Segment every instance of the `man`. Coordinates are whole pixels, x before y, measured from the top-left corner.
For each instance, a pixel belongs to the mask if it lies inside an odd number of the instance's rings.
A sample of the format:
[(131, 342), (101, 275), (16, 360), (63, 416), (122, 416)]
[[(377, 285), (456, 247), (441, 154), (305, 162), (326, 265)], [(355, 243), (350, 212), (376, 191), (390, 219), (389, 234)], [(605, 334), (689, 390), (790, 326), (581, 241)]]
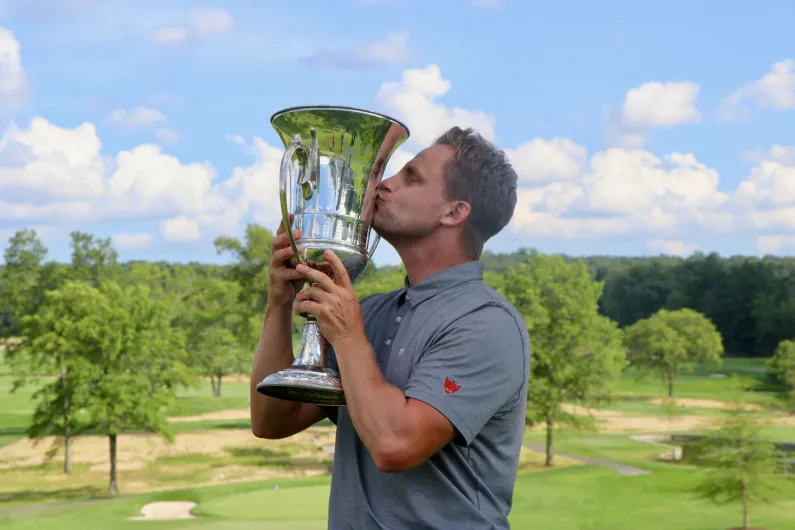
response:
[[(381, 184), (375, 203), (373, 228), (397, 250), (406, 268), (405, 288), (359, 300), (338, 257), (328, 254), (335, 279), (300, 265), (292, 269), (283, 263), (294, 255), (282, 229), (274, 239), (268, 307), (251, 377), (251, 414), (253, 434), (265, 438), (284, 438), (329, 417), (338, 426), (329, 505), (329, 529), (507, 529), (524, 426), (530, 357), (527, 330), (521, 315), (502, 297), (483, 283), (483, 266), (479, 259), (484, 243), (510, 222), (516, 202), (516, 174), (500, 151), (471, 130), (454, 127)], [(328, 408), (258, 395), (255, 387), (264, 377), (292, 365), (291, 316), (293, 309), (317, 315), (320, 330), (329, 345), (327, 362), (341, 374), (347, 403), (346, 407)], [(296, 296), (306, 279), (316, 283)]]

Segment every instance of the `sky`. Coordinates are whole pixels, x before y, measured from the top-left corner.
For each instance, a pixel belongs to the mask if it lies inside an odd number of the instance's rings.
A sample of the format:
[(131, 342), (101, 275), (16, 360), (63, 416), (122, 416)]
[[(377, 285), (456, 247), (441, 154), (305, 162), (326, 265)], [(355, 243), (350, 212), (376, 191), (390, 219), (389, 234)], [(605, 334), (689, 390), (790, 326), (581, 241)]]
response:
[[(212, 244), (217, 235), (243, 236), (247, 222), (278, 228), (278, 167), (284, 149), (268, 119), (284, 107), (314, 104), (354, 106), (385, 113), (406, 123), (412, 136), (390, 159), (385, 179), (450, 126), (472, 127), (505, 151), (519, 176), (518, 202), (511, 223), (485, 246), (496, 253), (522, 248), (573, 255), (689, 255), (696, 251), (726, 255), (794, 255), (795, 249), (795, 41), (791, 36), (795, 1), (695, 2), (472, 0), (352, 0), (288, 2), (233, 0), (200, 3), (178, 0), (0, 0), (0, 242), (22, 228), (35, 228), (54, 260), (69, 260), (69, 232), (79, 230), (112, 240), (122, 260), (224, 263)], [(379, 266), (400, 263), (394, 248), (381, 241), (374, 259)]]

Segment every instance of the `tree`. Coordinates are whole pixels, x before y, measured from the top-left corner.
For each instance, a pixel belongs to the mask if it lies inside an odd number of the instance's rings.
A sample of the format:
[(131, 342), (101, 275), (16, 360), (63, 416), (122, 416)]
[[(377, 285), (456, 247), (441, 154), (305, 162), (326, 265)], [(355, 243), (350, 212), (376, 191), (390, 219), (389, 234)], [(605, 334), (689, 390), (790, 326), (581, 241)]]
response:
[(577, 404), (588, 407), (596, 406), (609, 396), (611, 384), (620, 374), (623, 367), (624, 357), (621, 335), (616, 323), (598, 313), (598, 304), (603, 285), (591, 280), (586, 265), (582, 262), (567, 262), (560, 256), (553, 257), (536, 254), (524, 263), (506, 271), (501, 286), (502, 292), (524, 316), (531, 342), (532, 354), (531, 371), (528, 393), (528, 423), (532, 425), (542, 423), (546, 430), (546, 466), (553, 466), (553, 428), (559, 424), (582, 427), (588, 421), (563, 410), (563, 403)]
[(21, 320), (24, 316), (35, 313), (37, 307), (42, 301), (37, 292), (37, 288), (42, 270), (43, 261), (47, 254), (47, 250), (39, 239), (35, 230), (25, 229), (16, 232), (9, 240), (9, 245), (4, 252), (5, 265), (0, 276), (0, 317), (4, 314), (8, 315), (9, 326), (0, 329), (0, 337), (14, 337), (20, 332)]
[(40, 385), (43, 376), (51, 378), (49, 382), (39, 387), (32, 397), (34, 408), (33, 417), (27, 433), (30, 438), (37, 441), (49, 435), (57, 436), (53, 451), (61, 444), (64, 450), (64, 473), (71, 474), (71, 440), (87, 425), (78, 415), (90, 386), (87, 376), (90, 367), (83, 354), (84, 335), (96, 332), (96, 297), (90, 297), (81, 283), (68, 282), (60, 289), (46, 293), (44, 302), (36, 314), (22, 317), (21, 343), (9, 363), (15, 377), (12, 392), (34, 381)]
[(777, 456), (775, 446), (761, 433), (762, 426), (756, 418), (745, 410), (744, 387), (736, 383), (736, 390), (729, 406), (722, 411), (717, 430), (713, 431), (710, 436), (696, 444), (697, 456), (694, 463), (709, 468), (707, 478), (697, 485), (696, 490), (699, 495), (719, 505), (741, 502), (743, 515), (743, 529), (749, 528), (750, 517), (748, 512), (753, 504), (766, 504), (772, 502), (772, 493), (779, 487), (775, 473), (777, 469)]
[(69, 272), (70, 279), (85, 281), (97, 288), (103, 280), (112, 279), (121, 271), (118, 262), (118, 254), (112, 247), (111, 238), (95, 239), (91, 234), (75, 231), (70, 234), (71, 238), (72, 254), (71, 268)]
[(776, 381), (783, 386), (784, 390), (782, 394), (783, 399), (789, 408), (795, 411), (795, 340), (783, 340), (778, 345), (773, 356), (766, 361), (766, 368)]
[(229, 279), (238, 282), (242, 288), (241, 293), (241, 300), (253, 311), (260, 315), (264, 310), (267, 300), (269, 273), (269, 263), (272, 249), (273, 233), (266, 228), (256, 224), (248, 224), (245, 231), (245, 243), (230, 236), (218, 236), (214, 242), (217, 254), (230, 253), (235, 259), (234, 263), (229, 267), (228, 274)]
[(668, 385), (668, 397), (673, 397), (676, 377), (681, 373), (692, 371), (698, 363), (720, 363), (724, 352), (721, 335), (710, 320), (703, 315), (690, 309), (685, 308), (676, 310), (661, 309), (650, 317), (639, 321), (625, 329), (625, 341), (629, 351), (629, 365), (641, 373), (650, 372), (657, 372)]
[(238, 283), (222, 279), (208, 278), (197, 282), (194, 291), (186, 297), (181, 306), (181, 313), (175, 321), (186, 333), (188, 349), (195, 365), (199, 371), (210, 378), (213, 397), (220, 397), (223, 377), (245, 371), (250, 360), (251, 352), (255, 347), (261, 325), (261, 317), (248, 315), (246, 308), (241, 301), (241, 288)]
[(117, 438), (120, 433), (144, 430), (158, 434), (170, 441), (174, 439), (166, 418), (167, 411), (174, 405), (177, 390), (190, 383), (194, 376), (189, 367), (189, 357), (184, 347), (184, 334), (171, 328), (168, 318), (171, 310), (165, 302), (151, 299), (149, 289), (143, 286), (131, 286), (124, 288), (111, 281), (102, 283), (98, 289), (85, 285), (86, 296), (94, 299), (96, 304), (95, 327), (84, 335), (84, 354), (91, 366), (91, 391), (87, 397), (86, 407), (92, 424), (108, 436), (110, 459), (109, 490), (111, 494), (118, 494), (118, 482), (116, 468)]

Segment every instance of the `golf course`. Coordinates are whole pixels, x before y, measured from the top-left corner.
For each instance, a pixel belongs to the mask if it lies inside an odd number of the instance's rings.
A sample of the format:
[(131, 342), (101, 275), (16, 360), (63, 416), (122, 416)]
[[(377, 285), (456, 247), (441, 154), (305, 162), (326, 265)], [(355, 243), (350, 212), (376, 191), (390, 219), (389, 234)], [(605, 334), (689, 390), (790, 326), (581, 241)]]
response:
[[(248, 426), (248, 378), (243, 374), (226, 381), (222, 397), (212, 397), (209, 386), (192, 389), (179, 397), (179, 407), (170, 418), (173, 441), (146, 432), (118, 435), (118, 496), (107, 496), (108, 457), (107, 436), (82, 433), (72, 441), (72, 473), (63, 474), (63, 452), (55, 439), (44, 439), (35, 444), (23, 435), (30, 417), (31, 388), (11, 393), (11, 378), (0, 374), (0, 528), (29, 529), (58, 528), (63, 530), (147, 527), (162, 529), (325, 529), (330, 482), (329, 467), (333, 460), (334, 426), (325, 422), (283, 441), (255, 439)], [(666, 387), (660, 380), (623, 375), (610, 405), (595, 411), (569, 405), (567, 411), (596, 421), (584, 429), (563, 428), (554, 430), (553, 466), (545, 466), (544, 442), (546, 434), (542, 426), (527, 429), (510, 519), (515, 528), (540, 528), (561, 530), (640, 529), (708, 530), (735, 527), (743, 519), (738, 504), (717, 505), (698, 497), (695, 490), (707, 471), (670, 457), (676, 444), (666, 441), (665, 434), (697, 434), (709, 431), (730, 399), (732, 383), (739, 379), (748, 385), (746, 414), (758, 420), (770, 441), (795, 442), (795, 417), (776, 409), (776, 395), (769, 390), (762, 360), (726, 358), (718, 371), (706, 367), (677, 379), (676, 407), (665, 407)], [(780, 530), (792, 529), (795, 518), (795, 477), (776, 476), (771, 502), (751, 508), (752, 527)]]

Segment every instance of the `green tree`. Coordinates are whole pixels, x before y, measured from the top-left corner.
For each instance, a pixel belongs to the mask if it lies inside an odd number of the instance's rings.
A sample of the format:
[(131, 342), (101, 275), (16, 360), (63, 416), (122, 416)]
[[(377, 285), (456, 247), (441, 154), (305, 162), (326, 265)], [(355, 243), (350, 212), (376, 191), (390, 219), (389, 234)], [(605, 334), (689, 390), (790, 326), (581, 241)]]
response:
[(261, 317), (249, 315), (245, 307), (241, 302), (241, 287), (238, 283), (218, 278), (209, 278), (198, 281), (192, 293), (187, 296), (181, 305), (181, 312), (176, 321), (186, 334), (187, 346), (194, 364), (199, 371), (210, 378), (213, 397), (220, 397), (223, 377), (233, 374), (246, 372), (252, 351), (255, 347), (261, 325)]
[(73, 361), (68, 367), (66, 380), (74, 385), (72, 406), (77, 408), (78, 403), (85, 413), (85, 424), (108, 435), (110, 454), (110, 470), (109, 491), (113, 494), (119, 493), (116, 467), (117, 435), (123, 432), (146, 430), (171, 438), (165, 415), (174, 402), (176, 391), (190, 381), (191, 373), (188, 368), (183, 335), (172, 330), (167, 319), (169, 308), (162, 302), (150, 299), (149, 290), (142, 286), (121, 287), (113, 282), (103, 282), (97, 289), (84, 281), (70, 281), (49, 296), (62, 303), (58, 308), (53, 301), (53, 311), (41, 311), (37, 324), (49, 334), (39, 334), (41, 345), (52, 345), (53, 353), (66, 352)]
[(97, 288), (103, 280), (115, 279), (122, 270), (118, 262), (118, 253), (112, 248), (111, 238), (99, 239), (90, 234), (76, 231), (70, 234), (71, 238), (72, 255), (71, 266), (68, 274), (71, 279), (85, 281)]
[(43, 261), (47, 254), (47, 250), (39, 239), (35, 230), (25, 229), (16, 232), (9, 240), (9, 244), (4, 253), (4, 260), (5, 264), (0, 275), (0, 318), (4, 314), (8, 315), (8, 325), (4, 327), (0, 326), (0, 337), (14, 337), (20, 332), (22, 317), (35, 313), (38, 304), (42, 302), (37, 289), (42, 271)]
[(556, 426), (565, 425), (581, 427), (589, 422), (563, 409), (563, 404), (574, 404), (589, 407), (599, 406), (611, 394), (611, 385), (620, 374), (624, 363), (624, 354), (621, 333), (615, 322), (597, 313), (603, 284), (591, 280), (586, 265), (582, 262), (567, 262), (560, 256), (537, 255), (505, 272), (501, 288), (503, 293), (523, 315), (530, 335), (532, 351), (531, 371), (528, 394), (528, 423), (532, 425), (542, 423), (546, 430), (546, 466), (553, 466), (553, 431)]
[(217, 254), (231, 254), (234, 260), (228, 269), (228, 278), (239, 283), (242, 288), (241, 293), (241, 300), (254, 312), (261, 315), (264, 310), (267, 300), (269, 272), (269, 262), (272, 250), (273, 233), (266, 228), (256, 224), (248, 224), (246, 228), (243, 242), (231, 236), (218, 236), (214, 242)]
[(704, 363), (720, 364), (724, 351), (721, 335), (709, 319), (696, 311), (686, 308), (673, 311), (662, 309), (646, 319), (641, 320), (625, 329), (625, 341), (629, 351), (629, 365), (640, 373), (657, 372), (667, 384), (669, 397), (673, 397), (675, 380), (679, 374), (691, 371), (699, 364)]
[(777, 468), (777, 452), (775, 446), (762, 434), (762, 426), (757, 418), (745, 411), (746, 401), (743, 397), (743, 387), (738, 384), (729, 406), (722, 411), (716, 430), (696, 445), (697, 456), (694, 460), (696, 464), (709, 469), (708, 475), (695, 489), (701, 497), (720, 505), (735, 503), (741, 503), (743, 516), (743, 529), (749, 528), (751, 506), (758, 504), (766, 504), (772, 502), (774, 493), (779, 486), (779, 480), (775, 475)]
[(783, 340), (778, 345), (773, 356), (766, 361), (766, 368), (771, 375), (783, 388), (782, 397), (788, 407), (795, 410), (795, 340)]
[(71, 439), (87, 426), (79, 414), (90, 386), (87, 374), (90, 367), (83, 351), (85, 336), (96, 332), (96, 299), (87, 295), (83, 283), (67, 282), (61, 289), (47, 292), (44, 303), (36, 314), (23, 317), (20, 345), (9, 362), (14, 378), (12, 392), (32, 383), (38, 386), (32, 397), (34, 412), (27, 433), (30, 438), (36, 441), (51, 435), (57, 437), (52, 451), (62, 446), (64, 451), (64, 473), (71, 474)]

